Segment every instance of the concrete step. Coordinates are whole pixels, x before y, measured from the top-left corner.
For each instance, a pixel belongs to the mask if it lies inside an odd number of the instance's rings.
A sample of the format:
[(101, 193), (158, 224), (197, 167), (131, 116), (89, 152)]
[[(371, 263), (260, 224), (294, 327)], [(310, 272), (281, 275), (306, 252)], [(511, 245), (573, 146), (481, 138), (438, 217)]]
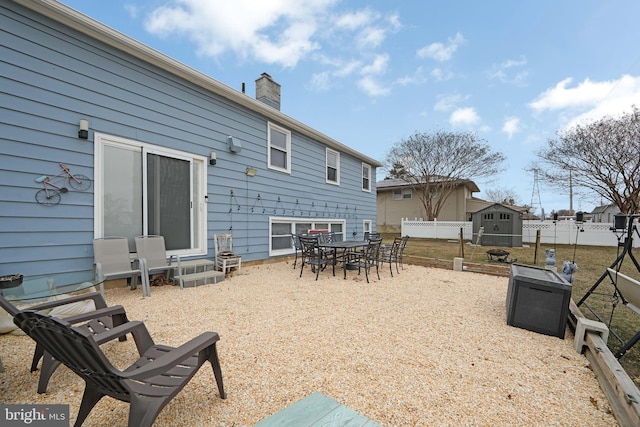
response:
[[(197, 259), (195, 260), (181, 260), (180, 265), (183, 270), (188, 269), (193, 269), (195, 270), (202, 269), (206, 270), (209, 269), (213, 270), (215, 266), (215, 262), (213, 260), (203, 259)], [(172, 264), (173, 268), (177, 268), (178, 264), (176, 260)]]
[(225, 276), (223, 272), (212, 270), (207, 271), (187, 274), (183, 274), (180, 279), (177, 275), (174, 279), (178, 280), (182, 279), (182, 283), (181, 287), (195, 286), (213, 283), (215, 284), (224, 280)]

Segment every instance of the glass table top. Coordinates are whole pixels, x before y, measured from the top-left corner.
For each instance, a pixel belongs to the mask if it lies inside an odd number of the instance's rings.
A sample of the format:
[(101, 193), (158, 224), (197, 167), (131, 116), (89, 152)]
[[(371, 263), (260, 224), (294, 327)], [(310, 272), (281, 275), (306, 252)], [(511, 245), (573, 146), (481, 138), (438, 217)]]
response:
[(78, 272), (56, 273), (46, 275), (28, 276), (24, 276), (22, 284), (18, 286), (8, 288), (0, 289), (0, 294), (10, 301), (38, 301), (45, 300), (51, 297), (59, 295), (66, 294), (87, 289), (101, 284), (103, 280), (97, 280), (92, 271), (80, 271)]

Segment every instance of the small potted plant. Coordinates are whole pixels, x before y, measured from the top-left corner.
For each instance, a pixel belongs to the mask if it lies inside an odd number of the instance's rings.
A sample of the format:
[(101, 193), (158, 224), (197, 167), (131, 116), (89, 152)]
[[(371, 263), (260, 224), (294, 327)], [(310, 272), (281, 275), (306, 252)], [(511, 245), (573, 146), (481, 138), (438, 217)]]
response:
[(23, 275), (21, 274), (15, 274), (11, 275), (8, 275), (0, 276), (0, 289), (4, 289), (16, 287), (21, 285), (23, 281)]

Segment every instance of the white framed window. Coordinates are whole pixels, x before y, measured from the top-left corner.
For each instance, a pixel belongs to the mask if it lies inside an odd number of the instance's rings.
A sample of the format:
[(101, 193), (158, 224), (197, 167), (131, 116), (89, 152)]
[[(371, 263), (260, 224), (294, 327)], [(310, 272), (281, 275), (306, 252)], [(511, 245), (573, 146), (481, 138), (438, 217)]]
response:
[(330, 230), (334, 235), (337, 241), (345, 240), (346, 221), (338, 219), (334, 220), (301, 218), (283, 217), (269, 217), (269, 255), (273, 256), (293, 254), (294, 250), (292, 234), (306, 233), (310, 230)]
[(372, 230), (372, 220), (363, 220), (363, 234), (369, 232), (369, 234)]
[(268, 168), (288, 173), (291, 173), (291, 132), (272, 123), (268, 123)]
[(207, 254), (206, 206), (204, 202), (206, 191), (206, 158), (178, 151), (117, 137), (95, 133), (95, 150), (94, 237), (121, 236), (129, 238), (130, 252), (135, 252), (134, 237), (141, 235), (163, 235), (168, 255), (191, 256)]
[(327, 148), (326, 151), (326, 182), (329, 183), (338, 185), (340, 182), (340, 153), (331, 149)]
[(393, 192), (393, 200), (413, 199), (412, 198), (412, 190), (410, 189), (394, 189)]
[(367, 164), (363, 163), (362, 166), (362, 190), (368, 192), (372, 191), (371, 190), (371, 166)]

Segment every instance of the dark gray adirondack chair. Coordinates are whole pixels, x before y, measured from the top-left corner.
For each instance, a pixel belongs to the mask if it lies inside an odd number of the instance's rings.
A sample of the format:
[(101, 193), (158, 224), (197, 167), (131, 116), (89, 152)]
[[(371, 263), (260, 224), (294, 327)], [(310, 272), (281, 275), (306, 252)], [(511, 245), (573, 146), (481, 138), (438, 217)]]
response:
[[(43, 303), (30, 307), (31, 310), (38, 311), (47, 310), (80, 301), (93, 300), (96, 310), (64, 318), (68, 323), (84, 329), (89, 333), (93, 334), (98, 343), (102, 342), (100, 335), (114, 327), (129, 322), (124, 307), (119, 305), (108, 307), (100, 292), (94, 292)], [(43, 346), (37, 343), (32, 361), (31, 372), (35, 372), (41, 358), (42, 362), (38, 384), (37, 392), (41, 394), (46, 392), (49, 380), (60, 364)], [(21, 311), (8, 301), (4, 296), (0, 295), (0, 306), (14, 318)], [(120, 341), (126, 340), (126, 335), (119, 336)]]
[(91, 333), (83, 329), (72, 327), (68, 322), (31, 310), (24, 310), (16, 314), (14, 321), (19, 327), (54, 357), (85, 380), (85, 390), (74, 426), (81, 426), (95, 405), (106, 395), (130, 404), (128, 427), (150, 427), (160, 412), (188, 382), (207, 360), (211, 363), (221, 399), (226, 398), (216, 346), (219, 336), (214, 332), (206, 332), (176, 348), (155, 344), (145, 326), (142, 322), (134, 321), (115, 327), (103, 335), (104, 342), (109, 334), (113, 339), (128, 333), (132, 334), (141, 357), (129, 367), (121, 371), (114, 367), (106, 357)]

